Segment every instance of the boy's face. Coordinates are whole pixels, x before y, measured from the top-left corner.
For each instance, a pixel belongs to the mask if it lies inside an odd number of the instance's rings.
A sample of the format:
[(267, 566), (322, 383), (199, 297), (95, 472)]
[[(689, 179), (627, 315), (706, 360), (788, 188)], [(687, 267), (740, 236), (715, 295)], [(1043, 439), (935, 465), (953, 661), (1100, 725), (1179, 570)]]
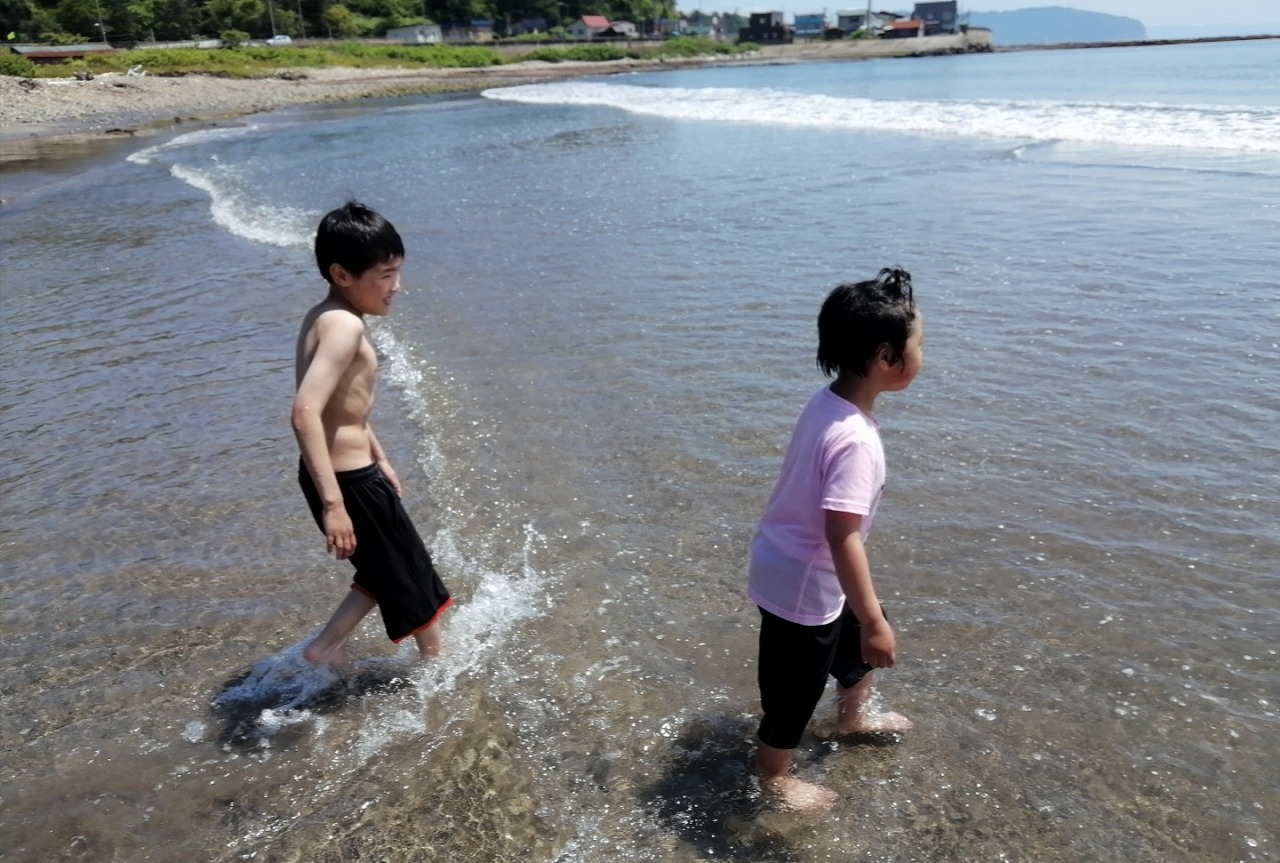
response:
[(890, 391), (898, 391), (906, 389), (917, 375), (922, 367), (923, 359), (923, 317), (917, 308), (911, 331), (903, 350), (902, 361), (898, 364), (889, 366), (886, 383), (890, 384), (885, 388)]
[(400, 288), (400, 274), (404, 259), (397, 257), (376, 264), (356, 277), (340, 265), (334, 264), (331, 268), (331, 279), (344, 300), (356, 313), (383, 316), (389, 313), (392, 299)]

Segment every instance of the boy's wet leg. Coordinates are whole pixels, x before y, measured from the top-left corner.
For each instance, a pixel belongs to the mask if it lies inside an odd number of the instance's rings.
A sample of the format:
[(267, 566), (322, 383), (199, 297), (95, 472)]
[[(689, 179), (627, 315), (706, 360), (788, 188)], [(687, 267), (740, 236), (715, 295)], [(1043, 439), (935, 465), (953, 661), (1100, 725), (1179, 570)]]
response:
[(913, 727), (912, 722), (900, 713), (874, 710), (868, 706), (875, 687), (874, 672), (868, 672), (855, 684), (849, 687), (837, 686), (837, 701), (838, 711), (836, 727), (837, 734), (896, 733), (905, 732)]
[(420, 630), (413, 635), (418, 648), (420, 660), (428, 660), (440, 656), (444, 651), (444, 645), (438, 618), (428, 626)]
[(361, 591), (352, 588), (341, 602), (323, 629), (303, 650), (303, 658), (314, 664), (327, 664), (340, 671), (350, 670), (352, 663), (345, 649), (346, 641), (359, 623), (376, 605), (376, 601)]

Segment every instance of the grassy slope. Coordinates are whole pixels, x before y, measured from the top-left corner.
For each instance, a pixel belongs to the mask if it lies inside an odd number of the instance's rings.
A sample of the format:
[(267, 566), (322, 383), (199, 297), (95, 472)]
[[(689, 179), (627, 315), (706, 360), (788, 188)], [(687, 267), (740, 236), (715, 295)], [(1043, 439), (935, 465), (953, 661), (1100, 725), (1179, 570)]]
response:
[[(514, 62), (490, 48), (471, 46), (372, 45), (361, 43), (336, 42), (331, 45), (311, 47), (278, 47), (260, 46), (210, 50), (190, 49), (164, 49), (121, 51), (36, 67), (35, 74), (41, 77), (64, 77), (80, 71), (119, 72), (141, 65), (149, 75), (208, 74), (229, 77), (252, 78), (274, 75), (280, 68), (485, 68)], [(607, 62), (628, 58), (684, 57), (747, 52), (755, 47), (750, 45), (731, 46), (709, 40), (678, 38), (651, 49), (625, 49), (611, 45), (586, 45), (561, 48), (552, 47), (536, 50), (518, 60)]]

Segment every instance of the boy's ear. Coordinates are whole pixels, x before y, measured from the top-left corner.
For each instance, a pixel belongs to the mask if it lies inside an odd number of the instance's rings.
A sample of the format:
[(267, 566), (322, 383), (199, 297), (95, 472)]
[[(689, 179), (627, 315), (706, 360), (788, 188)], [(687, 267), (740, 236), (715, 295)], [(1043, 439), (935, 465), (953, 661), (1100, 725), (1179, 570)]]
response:
[(881, 343), (878, 347), (875, 354), (875, 361), (883, 363), (886, 367), (893, 366), (893, 353), (889, 343)]
[(340, 264), (335, 262), (330, 265), (329, 270), (330, 281), (334, 284), (344, 286), (351, 281), (351, 274)]

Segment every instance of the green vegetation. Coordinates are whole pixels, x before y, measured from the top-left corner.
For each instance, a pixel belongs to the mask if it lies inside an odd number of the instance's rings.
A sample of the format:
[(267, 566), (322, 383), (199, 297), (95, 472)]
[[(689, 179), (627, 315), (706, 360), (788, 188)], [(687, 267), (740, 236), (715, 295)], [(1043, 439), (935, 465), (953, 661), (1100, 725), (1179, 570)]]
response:
[(0, 54), (0, 75), (28, 78), (36, 76), (37, 68), (33, 62), (25, 57), (10, 53)]
[(677, 18), (674, 0), (338, 0), (95, 0), (0, 0), (0, 32), (14, 32), (16, 41), (49, 43), (66, 38), (128, 46), (143, 41), (182, 41), (211, 37), (227, 31), (241, 31), (255, 40), (278, 34), (301, 38), (379, 38), (390, 28), (433, 22), (466, 24), (478, 20), (491, 21), (501, 37), (524, 19), (541, 19), (547, 31), (558, 33), (584, 15), (603, 15), (611, 20), (633, 22), (642, 34), (652, 31), (659, 20)]
[(732, 55), (758, 50), (759, 46), (753, 43), (732, 44), (705, 38), (687, 37), (678, 37), (670, 40), (659, 49), (659, 53), (664, 56), (687, 57), (721, 54)]
[(592, 62), (604, 62), (620, 60), (629, 56), (636, 57), (640, 52), (628, 52), (612, 45), (603, 44), (563, 47), (551, 47), (535, 50), (525, 55), (520, 59), (555, 63), (567, 61)]
[(149, 74), (164, 76), (203, 73), (226, 77), (249, 78), (270, 76), (282, 68), (313, 68), (336, 67), (367, 68), (470, 68), (494, 66), (507, 62), (496, 51), (480, 47), (374, 45), (338, 42), (320, 47), (285, 47), (255, 46), (211, 50), (189, 49), (148, 49), (89, 55), (83, 59), (35, 67), (34, 72), (21, 73), (27, 76), (37, 74), (43, 77), (63, 77), (78, 71), (121, 72), (140, 65)]
[(756, 45), (749, 43), (734, 45), (707, 39), (684, 37), (676, 37), (655, 48), (624, 48), (614, 44), (604, 43), (564, 47), (549, 47), (536, 50), (525, 55), (521, 59), (551, 62), (577, 61), (582, 62), (608, 62), (626, 58), (639, 59), (651, 59), (665, 57), (688, 57), (738, 54), (759, 49)]
[(651, 49), (630, 49), (608, 44), (589, 44), (559, 48), (540, 48), (523, 57), (507, 58), (492, 49), (477, 46), (401, 45), (379, 45), (354, 42), (335, 42), (313, 47), (280, 46), (246, 46), (216, 50), (184, 49), (147, 49), (97, 54), (58, 64), (36, 65), (18, 55), (0, 55), (0, 74), (49, 77), (64, 77), (77, 72), (122, 72), (139, 65), (150, 75), (177, 75), (199, 73), (238, 78), (269, 77), (282, 68), (299, 69), (334, 67), (367, 68), (485, 68), (519, 60), (606, 62), (626, 58), (649, 59), (667, 56), (683, 57), (742, 52), (754, 49), (752, 45), (732, 46), (711, 41), (680, 38)]

